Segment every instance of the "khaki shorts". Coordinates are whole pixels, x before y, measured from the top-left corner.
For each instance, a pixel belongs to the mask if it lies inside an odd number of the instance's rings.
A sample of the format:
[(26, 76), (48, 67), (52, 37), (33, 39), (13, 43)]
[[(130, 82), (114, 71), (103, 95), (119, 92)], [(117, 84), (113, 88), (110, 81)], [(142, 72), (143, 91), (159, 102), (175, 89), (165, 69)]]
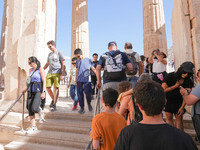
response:
[(111, 88), (115, 90), (118, 90), (118, 86), (120, 82), (109, 82), (104, 84), (103, 85), (103, 91), (109, 88)]
[(59, 87), (60, 85), (60, 78), (61, 74), (47, 74), (46, 79), (46, 87), (52, 87), (54, 83), (54, 87)]

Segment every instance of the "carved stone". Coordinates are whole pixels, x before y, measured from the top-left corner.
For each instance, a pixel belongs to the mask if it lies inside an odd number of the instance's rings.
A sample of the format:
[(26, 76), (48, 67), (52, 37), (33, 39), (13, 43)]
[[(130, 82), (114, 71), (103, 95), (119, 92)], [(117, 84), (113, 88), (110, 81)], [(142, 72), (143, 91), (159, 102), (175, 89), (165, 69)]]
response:
[(2, 31), (1, 58), (1, 78), (5, 85), (4, 98), (9, 100), (16, 99), (25, 87), (25, 83), (28, 73), (29, 68), (28, 63), (28, 57), (35, 56), (41, 61), (41, 65), (43, 66), (49, 52), (45, 43), (49, 40), (55, 40), (56, 30), (56, 8), (57, 0), (10, 0), (4, 0), (4, 11)]
[(200, 46), (200, 11), (199, 9), (200, 5), (200, 1), (196, 0), (184, 0), (186, 1), (179, 0), (175, 0), (172, 15), (171, 21), (172, 27), (172, 31), (173, 45), (175, 60), (175, 68), (177, 69), (180, 65), (182, 63), (185, 61), (190, 61), (194, 62), (196, 71), (199, 69), (200, 65), (200, 50), (199, 52)]

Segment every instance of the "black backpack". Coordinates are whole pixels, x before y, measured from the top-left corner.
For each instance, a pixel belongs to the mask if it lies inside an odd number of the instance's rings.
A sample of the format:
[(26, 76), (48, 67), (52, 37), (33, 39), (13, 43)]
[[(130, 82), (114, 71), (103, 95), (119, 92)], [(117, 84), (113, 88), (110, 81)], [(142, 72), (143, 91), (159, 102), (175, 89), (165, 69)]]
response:
[(138, 71), (138, 62), (136, 60), (136, 56), (135, 58), (136, 52), (132, 52), (134, 53), (128, 54), (126, 53), (127, 56), (129, 60), (130, 60), (133, 67), (133, 70), (129, 71), (127, 71), (127, 75), (136, 75)]
[[(134, 124), (139, 122), (143, 120), (143, 116), (140, 110), (139, 109), (139, 108), (136, 104), (134, 99), (134, 95), (132, 95), (133, 105), (135, 113), (134, 112), (134, 117), (132, 121), (130, 120), (130, 125), (131, 124)], [(129, 120), (130, 118), (130, 117), (129, 115)], [(130, 112), (129, 114), (130, 115)]]

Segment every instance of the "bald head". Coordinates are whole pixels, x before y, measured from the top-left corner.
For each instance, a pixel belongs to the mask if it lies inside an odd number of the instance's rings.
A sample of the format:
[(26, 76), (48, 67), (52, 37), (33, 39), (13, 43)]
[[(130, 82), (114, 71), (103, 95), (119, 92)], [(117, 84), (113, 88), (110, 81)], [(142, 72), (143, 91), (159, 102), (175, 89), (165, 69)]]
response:
[(126, 42), (124, 47), (126, 51), (126, 49), (132, 49), (133, 47), (132, 48), (132, 43), (128, 42)]

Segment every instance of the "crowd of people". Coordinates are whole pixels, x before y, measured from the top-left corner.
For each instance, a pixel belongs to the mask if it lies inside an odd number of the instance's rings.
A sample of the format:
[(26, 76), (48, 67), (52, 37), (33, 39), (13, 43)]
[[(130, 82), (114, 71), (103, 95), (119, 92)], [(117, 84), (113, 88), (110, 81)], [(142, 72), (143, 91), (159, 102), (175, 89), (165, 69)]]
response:
[[(108, 150), (113, 149), (119, 150), (140, 149), (140, 150), (147, 149), (175, 149), (196, 150), (197, 148), (190, 136), (183, 132), (183, 116), (185, 112), (185, 105), (193, 105), (194, 103), (192, 118), (197, 134), (197, 138), (200, 139), (200, 105), (197, 104), (200, 98), (199, 92), (200, 86), (195, 84), (194, 75), (195, 77), (194, 66), (193, 62), (183, 62), (176, 72), (166, 73), (167, 58), (166, 54), (158, 49), (152, 51), (152, 55), (146, 58), (143, 54), (140, 56), (137, 52), (133, 51), (133, 45), (129, 42), (125, 43), (124, 52), (118, 50), (117, 43), (113, 41), (108, 43), (108, 51), (101, 55), (98, 61), (98, 53), (93, 53), (93, 61), (83, 55), (83, 51), (79, 48), (74, 50), (74, 56), (71, 60), (71, 67), (68, 88), (70, 88), (70, 95), (74, 102), (72, 111), (78, 110), (79, 115), (85, 113), (84, 100), (85, 95), (89, 112), (93, 111), (91, 100), (96, 98), (95, 96), (102, 88), (102, 103), (104, 111), (94, 117), (92, 122), (91, 137), (93, 140), (93, 147), (96, 149)], [(40, 63), (34, 55), (27, 60), (31, 68), (29, 72), (29, 83), (27, 79), (27, 87), (22, 93), (28, 92), (27, 109), (28, 109), (31, 122), (31, 126), (27, 132), (32, 132), (38, 129), (35, 124), (35, 113), (40, 113), (40, 121), (44, 121), (42, 113), (45, 104), (46, 90), (52, 100), (50, 106), (51, 111), (55, 111), (59, 93), (59, 81), (64, 79), (65, 71), (65, 62), (64, 55), (60, 51), (56, 49), (54, 40), (47, 43), (48, 48), (52, 51), (49, 55), (46, 63), (42, 69)], [(46, 77), (44, 70), (48, 67), (50, 68)], [(197, 73), (199, 83), (200, 81), (200, 69)], [(165, 112), (166, 120), (163, 119), (163, 111)], [(174, 115), (175, 116), (175, 124), (173, 120)], [(54, 85), (53, 91), (50, 89)]]

